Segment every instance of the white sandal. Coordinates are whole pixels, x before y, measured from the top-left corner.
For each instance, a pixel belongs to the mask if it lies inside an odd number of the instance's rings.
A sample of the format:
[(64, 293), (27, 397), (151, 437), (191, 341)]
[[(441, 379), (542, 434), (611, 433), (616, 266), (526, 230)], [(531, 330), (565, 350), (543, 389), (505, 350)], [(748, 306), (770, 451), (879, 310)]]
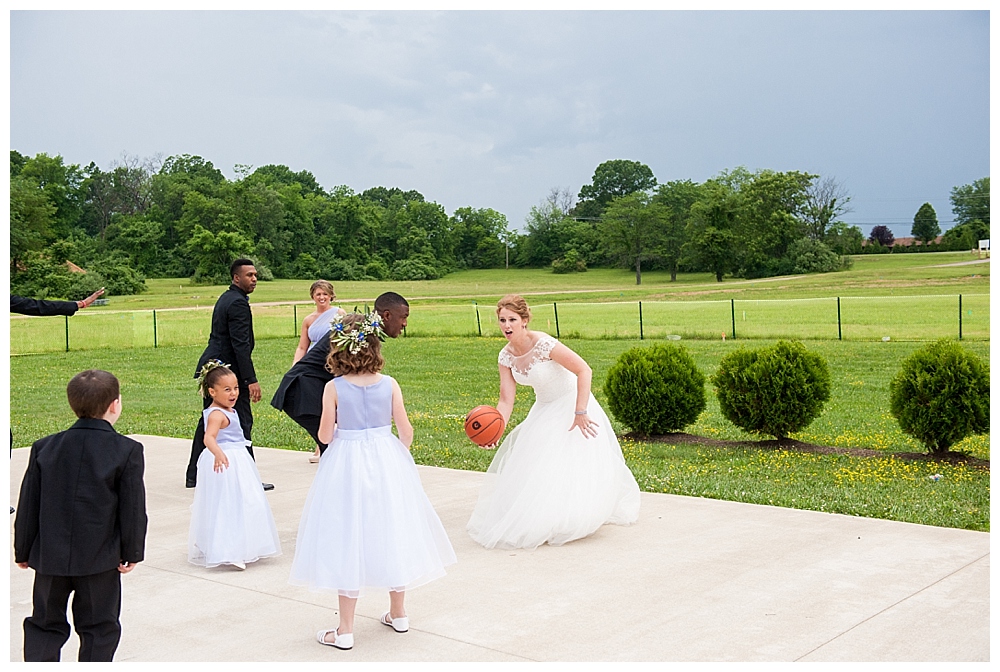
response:
[[(353, 633), (342, 634), (338, 633), (338, 629), (322, 630), (318, 631), (316, 637), (318, 642), (324, 645), (334, 647), (343, 650), (350, 650), (353, 646)], [(334, 642), (325, 641), (326, 636), (331, 633), (335, 634), (335, 638)]]
[(404, 633), (408, 631), (408, 617), (401, 617), (393, 619), (390, 619), (390, 612), (388, 611), (381, 616), (380, 622), (384, 625), (392, 627), (396, 633)]

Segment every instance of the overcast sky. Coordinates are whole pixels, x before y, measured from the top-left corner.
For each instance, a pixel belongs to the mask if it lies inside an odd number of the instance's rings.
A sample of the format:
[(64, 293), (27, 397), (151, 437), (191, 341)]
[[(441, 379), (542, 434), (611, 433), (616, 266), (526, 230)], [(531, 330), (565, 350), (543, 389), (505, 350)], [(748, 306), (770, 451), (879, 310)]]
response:
[(873, 224), (888, 224), (897, 237), (908, 236), (918, 206), (931, 201), (945, 230), (951, 225), (950, 189), (989, 175), (989, 12), (582, 12), (16, 12), (10, 14), (10, 144), (23, 154), (60, 154), (68, 163), (109, 165), (122, 155), (200, 154), (233, 179), (235, 164), (278, 164), (311, 172), (325, 188), (345, 184), (357, 191), (378, 185), (418, 190), (451, 213), (462, 206), (495, 208), (516, 228), (554, 186), (577, 192), (603, 160), (627, 159), (646, 163), (661, 182), (686, 178), (700, 182), (732, 167), (799, 170), (837, 178), (853, 197), (853, 211), (843, 219), (868, 231)]

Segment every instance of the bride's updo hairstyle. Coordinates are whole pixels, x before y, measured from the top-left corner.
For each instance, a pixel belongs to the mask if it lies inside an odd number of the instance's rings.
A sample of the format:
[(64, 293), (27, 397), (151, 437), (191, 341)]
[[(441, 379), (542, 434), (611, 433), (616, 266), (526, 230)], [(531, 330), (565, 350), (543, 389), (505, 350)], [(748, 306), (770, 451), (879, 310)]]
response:
[(531, 313), (524, 298), (515, 294), (508, 294), (498, 301), (497, 306), (497, 316), (501, 309), (507, 309), (517, 314), (527, 323), (531, 320)]
[[(353, 355), (347, 347), (338, 347), (331, 343), (331, 349), (326, 360), (325, 367), (328, 371), (336, 376), (360, 373), (377, 373), (383, 368), (385, 363), (381, 351), (381, 343), (379, 339), (370, 336), (367, 340), (367, 346), (360, 349)], [(365, 316), (357, 313), (351, 313), (344, 316), (342, 321), (345, 333), (356, 331), (365, 321)]]

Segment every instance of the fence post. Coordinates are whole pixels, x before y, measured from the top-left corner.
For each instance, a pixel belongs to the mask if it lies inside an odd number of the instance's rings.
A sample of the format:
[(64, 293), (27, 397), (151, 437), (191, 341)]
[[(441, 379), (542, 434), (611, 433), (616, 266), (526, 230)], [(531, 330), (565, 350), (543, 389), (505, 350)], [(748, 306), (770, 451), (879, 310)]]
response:
[(480, 316), (478, 310), (478, 303), (475, 301), (473, 301), (475, 308), (476, 313), (477, 325), (478, 334), (481, 338), (482, 334)]
[(154, 349), (158, 347), (157, 334), (157, 325), (156, 312), (154, 309), (152, 312), (153, 319), (154, 341)]
[(293, 336), (298, 333), (297, 312), (297, 304), (293, 304)]
[(735, 304), (734, 299), (731, 299), (731, 311), (732, 333), (732, 338), (736, 340), (735, 317)]
[(558, 315), (557, 306), (556, 302), (553, 302), (555, 322), (557, 334), (557, 338), (560, 338), (560, 333)]
[(842, 340), (841, 312), (841, 299), (838, 295), (837, 300), (837, 307), (838, 329), (838, 340)]
[(962, 340), (962, 296), (963, 295), (959, 294), (958, 299), (959, 299), (958, 303), (959, 313), (959, 340)]
[(642, 306), (641, 300), (638, 303), (639, 312), (640, 340), (644, 339), (643, 325)]
[(68, 315), (64, 315), (65, 329), (65, 351), (68, 352), (69, 350), (69, 336), (68, 319)]

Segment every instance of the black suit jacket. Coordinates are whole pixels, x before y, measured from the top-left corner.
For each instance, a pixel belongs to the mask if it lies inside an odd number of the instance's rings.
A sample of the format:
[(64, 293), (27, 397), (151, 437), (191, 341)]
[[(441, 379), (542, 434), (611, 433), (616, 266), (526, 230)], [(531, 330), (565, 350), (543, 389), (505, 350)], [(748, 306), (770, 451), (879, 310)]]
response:
[[(322, 398), (325, 385), (335, 377), (325, 367), (327, 357), (330, 351), (330, 333), (329, 331), (315, 343), (315, 344), (284, 376), (271, 401), (273, 407), (284, 412), (292, 418), (308, 415), (322, 416)], [(292, 388), (296, 390), (295, 394), (287, 395)]]
[(23, 314), (33, 316), (74, 315), (79, 308), (77, 302), (73, 301), (53, 301), (32, 299), (11, 294), (10, 299), (11, 304), (10, 311), (12, 313)]
[(197, 378), (203, 365), (211, 359), (217, 359), (229, 365), (242, 388), (257, 381), (251, 355), (254, 348), (254, 339), (251, 310), (247, 294), (233, 284), (220, 296), (214, 307), (211, 330), (207, 347), (199, 360), (193, 376)]
[(15, 562), (26, 562), (39, 573), (57, 576), (84, 576), (112, 570), (123, 561), (138, 562), (143, 560), (147, 520), (145, 504), (143, 445), (116, 432), (107, 420), (81, 418), (68, 430), (38, 440), (32, 446), (27, 469), (21, 486), (14, 527)]

